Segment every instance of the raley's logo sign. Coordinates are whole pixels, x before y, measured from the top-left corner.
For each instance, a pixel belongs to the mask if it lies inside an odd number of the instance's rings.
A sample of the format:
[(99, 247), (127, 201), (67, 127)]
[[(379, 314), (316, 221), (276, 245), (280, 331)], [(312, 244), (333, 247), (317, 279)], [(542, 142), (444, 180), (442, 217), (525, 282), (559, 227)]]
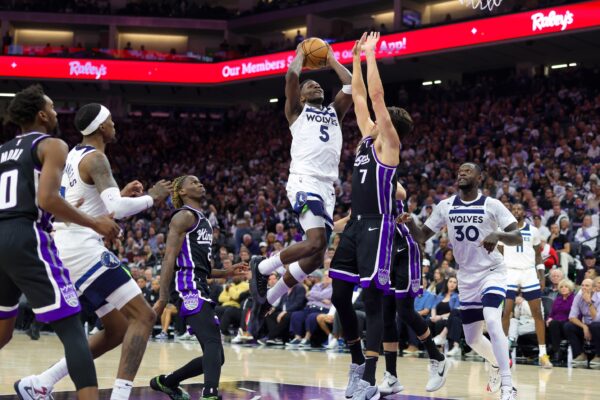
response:
[(103, 64), (98, 65), (94, 65), (92, 61), (85, 62), (84, 64), (78, 61), (70, 61), (69, 64), (70, 70), (69, 75), (77, 77), (81, 75), (88, 75), (93, 77), (97, 80), (106, 75), (107, 73), (107, 67)]
[(538, 30), (541, 31), (547, 28), (560, 26), (563, 32), (569, 25), (573, 24), (574, 20), (574, 14), (568, 10), (563, 14), (557, 13), (554, 9), (546, 15), (542, 12), (535, 13), (531, 16), (532, 22), (532, 31), (534, 32)]
[[(61, 79), (68, 80), (104, 80), (137, 83), (198, 84), (216, 84), (284, 74), (296, 54), (292, 50), (279, 53), (215, 63), (187, 63), (117, 60), (88, 60), (46, 57), (0, 56), (0, 78)], [(376, 55), (377, 59), (422, 55), (486, 44), (522, 40), (569, 32), (581, 29), (600, 29), (600, 0), (596, 0), (514, 14), (505, 15), (385, 35), (381, 37)], [(354, 40), (332, 44), (332, 49), (337, 59), (344, 64), (351, 64)]]

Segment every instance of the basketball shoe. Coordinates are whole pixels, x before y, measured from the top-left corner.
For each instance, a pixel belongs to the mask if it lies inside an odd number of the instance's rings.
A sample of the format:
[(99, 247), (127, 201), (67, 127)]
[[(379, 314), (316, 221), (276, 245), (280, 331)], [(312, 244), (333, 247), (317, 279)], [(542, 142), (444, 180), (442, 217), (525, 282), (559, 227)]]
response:
[(43, 386), (39, 379), (34, 375), (23, 378), (14, 383), (14, 388), (20, 400), (53, 400), (52, 391), (52, 386)]
[(180, 386), (176, 387), (172, 387), (166, 386), (163, 382), (166, 375), (160, 375), (151, 379), (150, 386), (153, 390), (158, 391), (164, 393), (169, 396), (173, 400), (190, 400), (190, 395)]

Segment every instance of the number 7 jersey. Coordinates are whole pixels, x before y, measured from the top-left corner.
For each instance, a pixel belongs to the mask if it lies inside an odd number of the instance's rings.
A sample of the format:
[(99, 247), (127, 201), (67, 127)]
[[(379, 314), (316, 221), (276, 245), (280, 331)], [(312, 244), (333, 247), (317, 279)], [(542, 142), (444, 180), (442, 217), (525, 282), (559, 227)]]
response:
[(335, 110), (333, 103), (320, 109), (306, 103), (301, 113), (290, 127), (292, 136), (290, 174), (305, 175), (314, 177), (328, 182), (332, 182), (338, 179), (340, 158), (342, 146), (342, 136), (341, 125)]
[(427, 227), (436, 232), (447, 226), (449, 240), (456, 260), (459, 266), (461, 274), (472, 272), (479, 272), (486, 269), (494, 269), (494, 267), (503, 263), (504, 259), (496, 247), (490, 254), (482, 245), (483, 239), (493, 232), (504, 229), (513, 223), (518, 222), (510, 212), (499, 200), (480, 195), (473, 202), (464, 202), (456, 195), (444, 200), (439, 203), (425, 223)]

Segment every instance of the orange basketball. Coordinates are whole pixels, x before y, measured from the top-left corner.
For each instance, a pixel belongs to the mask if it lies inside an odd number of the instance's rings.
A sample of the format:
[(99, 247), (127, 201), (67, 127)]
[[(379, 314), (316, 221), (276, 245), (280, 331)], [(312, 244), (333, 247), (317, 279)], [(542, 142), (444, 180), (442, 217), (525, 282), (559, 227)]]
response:
[(327, 64), (327, 60), (329, 45), (321, 39), (317, 38), (311, 38), (304, 40), (301, 44), (301, 48), (305, 56), (304, 64), (303, 66), (310, 69), (317, 69), (325, 67)]

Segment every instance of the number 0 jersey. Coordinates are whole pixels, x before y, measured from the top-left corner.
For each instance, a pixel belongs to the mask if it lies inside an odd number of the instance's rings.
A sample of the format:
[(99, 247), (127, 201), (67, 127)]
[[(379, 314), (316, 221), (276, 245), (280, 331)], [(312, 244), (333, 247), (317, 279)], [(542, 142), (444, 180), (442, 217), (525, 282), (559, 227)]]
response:
[(490, 254), (481, 244), (484, 238), (499, 229), (503, 230), (511, 224), (517, 222), (515, 218), (505, 206), (499, 201), (479, 194), (473, 202), (464, 202), (456, 195), (444, 200), (439, 203), (425, 223), (427, 227), (436, 232), (447, 226), (449, 240), (452, 246), (455, 258), (459, 266), (461, 275), (472, 272), (478, 272), (503, 263), (503, 257), (496, 247)]
[(36, 152), (38, 143), (51, 136), (37, 132), (32, 132), (20, 135), (0, 146), (0, 221), (16, 218), (25, 218), (38, 223), (43, 230), (50, 231), (52, 227), (51, 223), (52, 215), (38, 207), (37, 195), (41, 165)]
[(301, 113), (290, 127), (292, 136), (290, 174), (306, 175), (330, 182), (337, 180), (342, 146), (342, 136), (341, 125), (332, 102), (331, 104), (321, 109), (305, 104)]

